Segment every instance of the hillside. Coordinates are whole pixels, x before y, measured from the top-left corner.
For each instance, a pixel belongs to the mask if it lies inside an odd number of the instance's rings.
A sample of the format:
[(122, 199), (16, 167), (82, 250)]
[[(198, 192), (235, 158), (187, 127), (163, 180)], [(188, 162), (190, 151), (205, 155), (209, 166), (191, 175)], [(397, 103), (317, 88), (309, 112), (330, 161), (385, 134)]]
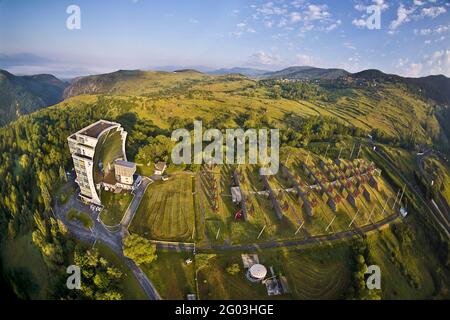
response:
[(258, 69), (250, 68), (244, 68), (234, 67), (236, 68), (231, 68), (225, 69), (227, 68), (218, 69), (207, 73), (209, 74), (218, 75), (237, 74), (241, 74), (250, 78), (258, 77), (268, 73), (270, 73), (270, 71)]
[(333, 80), (345, 76), (349, 74), (348, 72), (342, 69), (328, 69), (320, 68), (305, 66), (294, 66), (279, 71), (271, 72), (263, 74), (261, 78), (268, 79), (285, 79), (308, 80)]
[(0, 70), (0, 126), (4, 125), (22, 115), (30, 113), (44, 107), (52, 105), (62, 101), (62, 95), (66, 84), (52, 75), (45, 75), (47, 74), (28, 76), (16, 76), (4, 70)]
[(175, 87), (181, 84), (181, 81), (188, 79), (192, 82), (203, 80), (208, 78), (209, 76), (194, 70), (187, 70), (178, 70), (173, 72), (157, 71), (125, 70), (120, 70), (116, 72), (105, 74), (82, 77), (74, 79), (64, 92), (64, 98), (67, 98), (83, 94), (103, 94), (126, 95), (139, 95), (157, 93), (165, 87)]
[[(401, 143), (409, 147), (408, 154), (414, 155), (414, 143), (438, 144), (442, 130), (433, 112), (433, 105), (410, 92), (406, 86), (387, 82), (371, 86), (352, 86), (334, 87), (305, 82), (286, 82), (273, 80), (255, 81), (239, 75), (217, 76), (206, 75), (190, 70), (181, 70), (175, 73), (123, 71), (111, 74), (78, 79), (78, 84), (67, 89), (82, 92), (93, 90), (96, 94), (83, 94), (68, 98), (56, 105), (22, 117), (0, 129), (0, 151), (3, 160), (0, 164), (0, 178), (8, 182), (0, 185), (0, 227), (4, 235), (0, 257), (9, 263), (3, 266), (9, 283), (36, 283), (36, 289), (19, 291), (21, 297), (56, 298), (62, 283), (49, 284), (47, 269), (54, 270), (55, 263), (42, 258), (40, 249), (34, 243), (32, 234), (23, 225), (39, 216), (36, 212), (49, 212), (53, 200), (59, 199), (57, 191), (65, 182), (65, 171), (74, 167), (67, 148), (67, 136), (98, 119), (118, 121), (127, 131), (127, 157), (138, 164), (141, 175), (151, 175), (153, 166), (147, 164), (163, 158), (170, 162), (170, 136), (173, 128), (191, 128), (193, 119), (201, 119), (205, 128), (262, 127), (280, 128), (282, 162), (306, 180), (295, 159), (305, 159), (311, 150), (311, 161), (319, 162), (319, 155), (326, 153), (325, 146), (330, 146), (329, 156), (335, 158), (343, 146), (347, 157), (354, 142), (368, 141), (366, 134), (371, 130), (376, 133), (376, 140), (397, 149)], [(411, 213), (411, 227), (405, 230), (387, 229), (366, 241), (372, 261), (387, 271), (386, 298), (448, 296), (446, 270), (443, 263), (438, 258), (445, 249), (436, 239), (438, 234)], [(191, 241), (193, 215), (199, 219), (194, 228), (197, 235), (203, 229), (213, 242), (221, 223), (231, 223), (235, 209), (228, 196), (219, 206), (222, 221), (207, 208), (205, 224), (195, 212), (197, 206), (210, 207), (207, 196), (213, 189), (197, 188), (190, 176), (180, 172), (170, 172), (170, 181), (152, 184), (143, 203), (148, 209), (140, 209), (134, 220), (136, 231), (163, 239)], [(295, 298), (341, 297), (351, 282), (352, 254), (351, 243), (346, 243), (341, 252), (330, 246), (323, 255), (313, 257), (307, 254), (283, 256), (261, 252), (260, 257), (288, 276)], [(218, 257), (208, 268), (199, 270), (199, 290), (206, 298), (208, 290), (216, 292), (218, 297), (250, 296), (247, 282), (240, 282), (224, 272), (225, 262)], [(250, 226), (237, 222), (221, 231), (217, 244), (224, 239), (254, 241), (266, 221), (271, 223), (275, 219), (269, 199), (249, 197), (256, 214)], [(289, 196), (284, 201), (291, 207), (285, 229), (267, 228), (263, 236), (265, 241), (293, 233), (297, 222), (294, 212), (300, 210)], [(163, 253), (158, 252), (157, 270), (143, 270), (153, 279), (157, 279), (158, 290), (169, 296), (167, 287), (177, 288), (178, 282), (154, 276), (167, 268), (162, 259)], [(263, 190), (256, 168), (243, 171), (245, 190)], [(322, 232), (329, 221), (330, 212), (323, 210), (314, 224), (305, 224), (309, 229)], [(217, 177), (220, 187), (229, 192), (230, 171), (224, 166)], [(286, 187), (287, 183), (281, 174), (268, 181), (271, 187)], [(347, 228), (354, 211), (349, 215), (340, 215), (336, 223)], [(230, 279), (237, 291), (220, 291), (221, 285)], [(398, 188), (390, 187), (382, 190), (393, 199)], [(12, 272), (19, 268), (27, 271), (26, 276)], [(329, 280), (331, 284), (325, 290), (316, 290)], [(178, 168), (184, 171), (199, 170), (190, 166)], [(185, 254), (176, 262), (184, 265)], [(224, 258), (241, 259), (238, 254)], [(296, 265), (306, 266), (297, 273)], [(429, 279), (443, 279), (436, 283)], [(187, 282), (181, 277), (182, 286)], [(371, 148), (361, 151), (366, 154)], [(286, 154), (292, 155), (290, 162)], [(176, 297), (186, 296), (178, 293)]]
[(364, 86), (356, 86), (352, 83), (345, 83), (340, 86), (334, 85), (336, 81), (327, 81), (323, 84), (311, 84), (299, 82), (287, 83), (279, 83), (275, 80), (254, 81), (240, 75), (213, 76), (190, 70), (181, 70), (177, 72), (129, 71), (120, 71), (109, 74), (85, 77), (75, 80), (65, 91), (65, 97), (69, 98), (78, 95), (89, 95), (93, 98), (98, 95), (107, 95), (103, 97), (115, 105), (125, 104), (131, 107), (130, 111), (151, 120), (156, 124), (168, 128), (175, 118), (185, 119), (204, 118), (218, 124), (235, 126), (240, 124), (236, 119), (240, 113), (254, 113), (267, 118), (286, 129), (286, 119), (291, 114), (300, 119), (316, 116), (333, 117), (344, 125), (360, 129), (368, 133), (372, 132), (379, 139), (414, 148), (415, 144), (435, 144), (445, 149), (448, 144), (447, 128), (444, 124), (448, 113), (436, 110), (433, 103), (419, 97), (416, 91), (409, 90), (407, 85), (380, 79), (378, 86), (370, 86), (371, 80)]

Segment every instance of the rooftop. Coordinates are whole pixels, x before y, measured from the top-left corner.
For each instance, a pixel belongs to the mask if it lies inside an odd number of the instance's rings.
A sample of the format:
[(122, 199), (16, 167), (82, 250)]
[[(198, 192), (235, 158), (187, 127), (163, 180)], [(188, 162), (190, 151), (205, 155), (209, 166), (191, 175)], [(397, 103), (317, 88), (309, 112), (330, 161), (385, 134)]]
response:
[(137, 168), (136, 167), (136, 164), (133, 162), (131, 162), (123, 160), (115, 160), (115, 165), (117, 165), (128, 168), (133, 169)]
[(167, 166), (165, 162), (159, 162), (155, 164), (155, 169), (161, 171), (165, 170), (165, 169)]
[(99, 120), (99, 121), (83, 129), (78, 133), (84, 135), (94, 138), (98, 138), (101, 133), (105, 130), (107, 129), (118, 125), (119, 124), (103, 120)]

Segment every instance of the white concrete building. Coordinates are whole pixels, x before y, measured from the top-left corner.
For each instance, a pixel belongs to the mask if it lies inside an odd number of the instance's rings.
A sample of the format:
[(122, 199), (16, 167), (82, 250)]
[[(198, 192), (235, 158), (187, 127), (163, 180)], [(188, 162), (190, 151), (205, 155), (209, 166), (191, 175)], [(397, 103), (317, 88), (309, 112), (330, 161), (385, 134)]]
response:
[(76, 175), (76, 181), (80, 188), (79, 198), (88, 203), (101, 205), (100, 194), (101, 188), (105, 187), (113, 191), (117, 188), (132, 190), (135, 178), (134, 175), (136, 168), (134, 163), (127, 162), (125, 150), (125, 145), (127, 134), (119, 123), (102, 120), (100, 120), (82, 129), (68, 137), (68, 143), (75, 167)]

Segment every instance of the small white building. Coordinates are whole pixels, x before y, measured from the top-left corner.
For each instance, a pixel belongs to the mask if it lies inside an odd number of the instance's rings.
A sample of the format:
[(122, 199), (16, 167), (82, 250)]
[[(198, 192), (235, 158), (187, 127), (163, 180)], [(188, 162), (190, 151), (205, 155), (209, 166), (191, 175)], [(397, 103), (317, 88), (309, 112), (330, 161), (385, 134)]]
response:
[(247, 273), (247, 277), (250, 281), (255, 282), (263, 281), (267, 274), (267, 270), (265, 266), (261, 264), (254, 264), (248, 269)]
[(231, 188), (232, 202), (235, 203), (240, 203), (242, 200), (242, 194), (240, 188), (236, 186)]
[(155, 168), (154, 173), (156, 175), (161, 175), (159, 176), (163, 175), (164, 172), (167, 168), (167, 164), (164, 162), (159, 162), (155, 164)]

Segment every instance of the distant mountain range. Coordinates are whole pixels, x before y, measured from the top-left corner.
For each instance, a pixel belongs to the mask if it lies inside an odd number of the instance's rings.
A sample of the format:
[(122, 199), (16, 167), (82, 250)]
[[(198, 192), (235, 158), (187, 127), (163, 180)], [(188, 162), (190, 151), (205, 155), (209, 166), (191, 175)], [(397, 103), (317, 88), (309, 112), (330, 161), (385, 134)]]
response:
[(271, 71), (252, 68), (244, 68), (237, 67), (233, 68), (223, 68), (208, 72), (208, 74), (218, 75), (237, 74), (241, 74), (243, 75), (251, 78), (256, 77), (260, 77), (270, 73), (270, 72)]
[[(157, 82), (152, 81), (152, 72), (137, 70), (122, 70), (111, 73), (76, 78), (69, 83), (62, 81), (51, 75), (16, 76), (6, 71), (0, 70), (0, 127), (24, 114), (30, 113), (38, 109), (55, 104), (66, 98), (82, 94), (93, 94), (108, 93), (122, 89), (118, 88), (117, 83), (127, 83), (126, 87), (132, 87), (137, 86), (144, 81), (149, 88), (157, 86)], [(378, 70), (366, 70), (356, 73), (350, 73), (345, 70), (333, 68), (329, 69), (304, 66), (294, 66), (277, 71), (272, 71), (250, 68), (226, 68), (201, 72), (190, 68), (182, 68), (170, 67), (171, 71), (155, 71), (172, 74), (181, 72), (190, 73), (193, 77), (200, 78), (218, 75), (240, 74), (249, 78), (260, 79), (321, 80), (335, 81), (342, 79), (358, 81), (391, 82), (402, 83), (415, 92), (420, 92), (425, 97), (433, 100), (440, 104), (450, 105), (450, 79), (442, 75), (436, 75), (418, 78), (408, 78), (390, 74), (386, 74)]]
[(310, 80), (319, 80), (317, 79), (326, 80), (333, 80), (345, 76), (349, 75), (350, 73), (342, 69), (328, 69), (320, 68), (305, 66), (294, 66), (278, 71), (265, 73), (260, 77), (267, 79), (287, 79)]
[(63, 92), (68, 84), (58, 79), (52, 75), (44, 74), (28, 76), (16, 76), (4, 70), (0, 70), (0, 127), (15, 119), (21, 115), (30, 113), (41, 108), (55, 104), (63, 100)]

